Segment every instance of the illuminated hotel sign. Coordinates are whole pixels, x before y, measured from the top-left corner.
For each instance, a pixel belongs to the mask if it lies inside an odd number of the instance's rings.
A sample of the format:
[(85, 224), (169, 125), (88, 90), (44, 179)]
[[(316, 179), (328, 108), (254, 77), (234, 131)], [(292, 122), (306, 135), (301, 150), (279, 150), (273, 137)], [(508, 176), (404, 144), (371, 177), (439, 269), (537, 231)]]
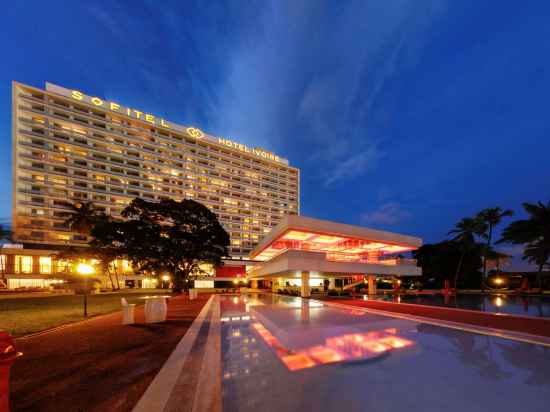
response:
[(272, 153), (259, 148), (251, 148), (243, 144), (224, 138), (215, 138), (205, 134), (199, 128), (182, 126), (169, 122), (164, 119), (145, 112), (121, 105), (115, 102), (106, 100), (101, 98), (87, 95), (78, 90), (71, 90), (46, 82), (46, 90), (96, 107), (146, 122), (158, 127), (184, 132), (189, 136), (198, 139), (205, 139), (233, 149), (259, 157), (264, 159), (288, 164), (288, 161)]
[(267, 159), (276, 161), (280, 161), (279, 155), (278, 156), (259, 148), (249, 148), (248, 146), (226, 139), (222, 138), (218, 138), (218, 143), (222, 144), (228, 147), (236, 149), (246, 153), (251, 153), (257, 156)]

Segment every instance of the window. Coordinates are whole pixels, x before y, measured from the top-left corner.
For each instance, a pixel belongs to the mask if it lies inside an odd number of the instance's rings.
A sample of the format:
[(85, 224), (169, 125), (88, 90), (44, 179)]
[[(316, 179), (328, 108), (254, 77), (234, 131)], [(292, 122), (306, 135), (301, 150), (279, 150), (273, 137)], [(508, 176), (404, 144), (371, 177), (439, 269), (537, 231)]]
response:
[(51, 274), (52, 270), (52, 262), (51, 257), (45, 256), (40, 256), (39, 261), (40, 269), (40, 273), (43, 274)]
[(0, 255), (0, 273), (5, 274), (7, 271), (7, 256), (5, 255)]
[(15, 256), (15, 273), (31, 273), (32, 271), (32, 256)]

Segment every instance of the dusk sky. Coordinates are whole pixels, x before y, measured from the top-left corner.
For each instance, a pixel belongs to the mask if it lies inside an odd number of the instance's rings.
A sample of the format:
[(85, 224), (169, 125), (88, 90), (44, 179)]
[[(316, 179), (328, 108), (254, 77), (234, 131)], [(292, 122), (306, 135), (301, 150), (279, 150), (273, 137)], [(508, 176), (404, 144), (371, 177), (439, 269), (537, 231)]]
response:
[(301, 169), (301, 214), (420, 236), (427, 242), (441, 241), (457, 221), (487, 207), (512, 208), (521, 219), (521, 202), (549, 201), (550, 195), (550, 71), (550, 1), (393, 0), (336, 2), (278, 1), (183, 2), (179, 1), (16, 1), (1, 10), (0, 31), (3, 58), (0, 64), (1, 224), (11, 221), (11, 80), (15, 80), (43, 88), (46, 81), (156, 114), (176, 123), (195, 126), (211, 134), (273, 151)]

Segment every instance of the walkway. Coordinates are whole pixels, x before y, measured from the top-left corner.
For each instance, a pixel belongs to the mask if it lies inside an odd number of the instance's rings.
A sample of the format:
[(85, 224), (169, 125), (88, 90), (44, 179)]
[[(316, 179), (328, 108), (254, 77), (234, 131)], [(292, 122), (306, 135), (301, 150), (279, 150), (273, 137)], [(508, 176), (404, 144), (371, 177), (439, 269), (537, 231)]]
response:
[(201, 293), (196, 301), (189, 301), (185, 295), (170, 299), (168, 305), (168, 321), (158, 324), (144, 324), (143, 305), (136, 308), (136, 325), (121, 326), (121, 311), (74, 324), (45, 334), (17, 340), (17, 349), (25, 353), (12, 367), (11, 404), (13, 411), (72, 411), (76, 410), (97, 411), (130, 411), (134, 406), (183, 336), (210, 296)]
[(451, 308), (428, 306), (404, 303), (397, 303), (369, 300), (365, 301), (356, 299), (351, 300), (345, 299), (329, 299), (322, 300), (334, 303), (365, 308), (385, 311), (446, 321), (468, 324), (487, 328), (504, 330), (547, 337), (550, 337), (550, 319), (503, 314), (499, 314), (469, 310)]

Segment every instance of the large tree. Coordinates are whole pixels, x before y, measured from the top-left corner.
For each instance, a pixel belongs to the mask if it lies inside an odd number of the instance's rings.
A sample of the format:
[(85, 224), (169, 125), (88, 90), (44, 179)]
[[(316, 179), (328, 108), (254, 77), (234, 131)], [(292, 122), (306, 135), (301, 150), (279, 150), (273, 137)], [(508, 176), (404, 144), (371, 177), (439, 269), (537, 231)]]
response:
[(456, 224), (454, 229), (448, 232), (449, 234), (454, 235), (452, 241), (456, 242), (460, 247), (461, 253), (459, 260), (457, 263), (454, 280), (455, 287), (456, 287), (465, 256), (469, 253), (471, 253), (480, 247), (476, 241), (476, 236), (482, 236), (486, 229), (486, 224), (478, 218), (464, 218)]
[(544, 266), (548, 265), (550, 257), (550, 201), (546, 204), (539, 202), (535, 204), (527, 203), (523, 203), (523, 207), (528, 214), (528, 218), (513, 222), (503, 230), (502, 237), (497, 243), (505, 242), (524, 245), (523, 259), (531, 263), (536, 264), (538, 268), (537, 281), (539, 289), (543, 289), (542, 273)]
[(158, 203), (136, 198), (123, 210), (122, 214), (127, 220), (123, 224), (121, 230), (125, 233), (122, 237), (123, 247), (129, 259), (137, 270), (159, 273), (168, 272), (174, 277), (173, 285), (176, 292), (188, 287), (187, 280), (193, 275), (200, 273), (200, 264), (222, 265), (222, 258), (228, 256), (229, 236), (219, 222), (216, 215), (205, 206), (193, 200), (185, 199), (180, 202), (170, 199), (162, 200)]
[(447, 240), (442, 242), (431, 244), (425, 244), (418, 249), (412, 252), (418, 266), (422, 268), (422, 276), (423, 280), (434, 279), (442, 285), (445, 279), (452, 281), (456, 274), (457, 267), (460, 261), (460, 278), (465, 282), (476, 283), (475, 275), (479, 275), (479, 270), (482, 266), (481, 257), (481, 250), (480, 246), (469, 248), (465, 254), (461, 245), (456, 242)]
[(481, 211), (477, 215), (477, 219), (485, 224), (485, 231), (482, 236), (486, 239), (486, 246), (483, 253), (483, 269), (482, 288), (484, 288), (484, 284), (487, 274), (487, 262), (489, 257), (489, 253), (496, 253), (498, 252), (491, 251), (493, 234), (494, 228), (501, 223), (502, 219), (513, 215), (513, 211), (508, 209), (504, 210), (498, 206), (493, 208), (487, 208)]

